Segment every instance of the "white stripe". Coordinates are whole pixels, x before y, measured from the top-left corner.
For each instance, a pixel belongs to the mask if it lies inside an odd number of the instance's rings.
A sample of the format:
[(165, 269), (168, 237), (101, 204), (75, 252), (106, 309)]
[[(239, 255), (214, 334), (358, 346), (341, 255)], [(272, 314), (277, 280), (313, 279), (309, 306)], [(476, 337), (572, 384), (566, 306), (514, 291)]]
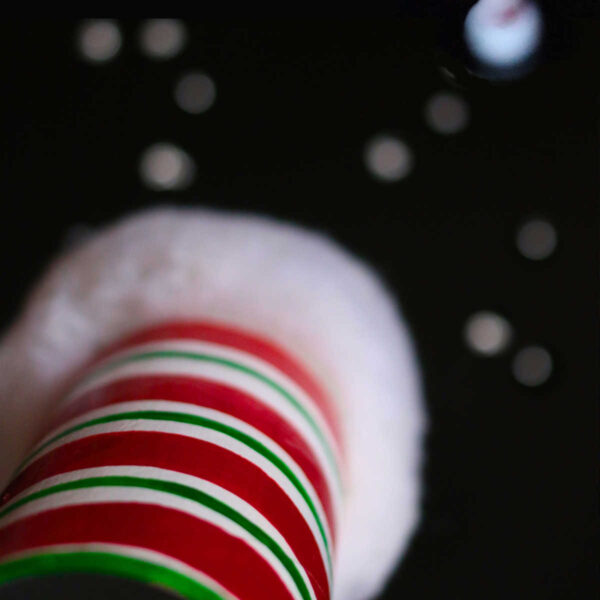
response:
[(280, 532), (257, 510), (241, 498), (218, 485), (203, 479), (171, 470), (153, 467), (135, 466), (106, 466), (81, 469), (49, 477), (29, 487), (14, 497), (2, 507), (3, 511), (22, 498), (56, 485), (96, 477), (125, 476), (152, 479), (180, 484), (205, 493), (220, 501), (237, 512), (249, 521), (258, 527), (279, 545), (284, 552), (288, 555), (301, 574), (308, 588), (312, 587), (305, 571), (294, 552)]
[(28, 516), (49, 510), (71, 506), (107, 503), (148, 504), (169, 509), (175, 509), (217, 526), (230, 535), (242, 540), (248, 545), (271, 566), (296, 600), (303, 600), (291, 576), (271, 550), (261, 543), (242, 527), (233, 521), (214, 511), (194, 501), (164, 492), (142, 488), (121, 487), (117, 486), (105, 487), (100, 487), (72, 490), (56, 493), (49, 496), (32, 501), (19, 507), (4, 517), (1, 522), (2, 528)]
[[(312, 484), (306, 476), (303, 470), (285, 450), (271, 438), (264, 434), (259, 430), (240, 419), (214, 409), (191, 404), (165, 400), (137, 400), (110, 405), (87, 412), (64, 423), (42, 439), (38, 445), (39, 447), (57, 435), (77, 425), (105, 416), (136, 411), (161, 411), (179, 413), (209, 419), (239, 431), (259, 442), (287, 465), (307, 492), (314, 504), (321, 520), (326, 518), (322, 504)], [(332, 500), (334, 517), (337, 523), (341, 512), (341, 500), (330, 493)]]
[[(142, 400), (125, 402), (104, 407), (87, 412), (63, 424), (40, 441), (39, 447), (57, 435), (77, 425), (102, 417), (136, 411), (163, 411), (177, 413), (206, 418), (238, 430), (259, 442), (286, 464), (307, 492), (314, 505), (318, 515), (325, 528), (326, 522), (326, 516), (321, 502), (314, 488), (299, 465), (277, 444), (273, 440), (245, 422), (229, 415), (213, 409), (184, 403), (160, 400)], [(337, 523), (340, 508), (333, 503), (334, 517)], [(193, 427), (203, 427), (200, 425), (190, 425), (181, 423)]]
[[(140, 363), (136, 361), (111, 369), (105, 373), (94, 375), (95, 371), (133, 355), (147, 352), (176, 351), (204, 354), (236, 362), (270, 378), (284, 389), (300, 403), (312, 418), (323, 435), (338, 464), (342, 464), (338, 445), (332, 432), (320, 409), (308, 394), (289, 377), (268, 363), (257, 358), (251, 354), (215, 344), (185, 340), (168, 340), (163, 342), (155, 342), (132, 347), (110, 356), (96, 365), (90, 376), (85, 378), (65, 399), (66, 404), (77, 395), (97, 386), (122, 377), (137, 374)], [(159, 367), (149, 370), (153, 374), (166, 373), (206, 377), (249, 393), (264, 401), (275, 408), (281, 406), (281, 412), (293, 425), (297, 420), (298, 412), (288, 400), (270, 386), (253, 376), (228, 366), (204, 361), (172, 358), (166, 359), (144, 359), (143, 364), (150, 362)], [(309, 426), (313, 434), (309, 439), (319, 445), (323, 443)], [(141, 372), (148, 374), (148, 369), (144, 368)], [(177, 363), (173, 367), (168, 363)], [(126, 375), (122, 375), (124, 367)]]
[(93, 542), (95, 543), (69, 544), (60, 544), (41, 546), (23, 551), (14, 553), (4, 556), (0, 559), (0, 564), (43, 554), (90, 553), (108, 553), (136, 559), (164, 567), (183, 575), (203, 585), (219, 594), (226, 600), (240, 600), (219, 583), (204, 573), (183, 562), (164, 554), (150, 549), (122, 544), (114, 544)]
[[(247, 394), (273, 410), (300, 434), (313, 451), (319, 463), (332, 491), (337, 497), (341, 496), (339, 480), (335, 473), (331, 460), (328, 456), (323, 442), (310, 424), (287, 399), (267, 384), (252, 376), (224, 365), (208, 362), (172, 358), (168, 359), (155, 358), (137, 362), (127, 363), (89, 380), (74, 389), (60, 405), (59, 409), (66, 407), (77, 397), (103, 385), (130, 377), (170, 375), (194, 377), (201, 377), (231, 387)], [(335, 455), (336, 449), (329, 440), (329, 445), (337, 459), (337, 464), (342, 464)]]
[(106, 365), (125, 358), (133, 354), (162, 351), (179, 351), (212, 356), (238, 363), (259, 373), (275, 382), (298, 400), (317, 421), (323, 420), (323, 428), (331, 429), (329, 425), (325, 420), (322, 410), (309, 394), (288, 375), (271, 363), (251, 353), (215, 342), (180, 338), (169, 339), (152, 341), (129, 347), (109, 355), (93, 368), (101, 368)]
[[(109, 433), (133, 431), (156, 432), (180, 435), (208, 442), (231, 452), (249, 461), (261, 470), (281, 488), (300, 512), (310, 529), (320, 549), (325, 552), (321, 535), (316, 520), (307, 503), (293, 484), (273, 463), (245, 444), (227, 435), (209, 428), (177, 422), (140, 419), (128, 419), (120, 421), (112, 422), (91, 426), (67, 435), (49, 445), (22, 465), (20, 473), (33, 462), (56, 448), (71, 442), (95, 435)], [(328, 544), (331, 549), (331, 536), (326, 519), (321, 521)]]

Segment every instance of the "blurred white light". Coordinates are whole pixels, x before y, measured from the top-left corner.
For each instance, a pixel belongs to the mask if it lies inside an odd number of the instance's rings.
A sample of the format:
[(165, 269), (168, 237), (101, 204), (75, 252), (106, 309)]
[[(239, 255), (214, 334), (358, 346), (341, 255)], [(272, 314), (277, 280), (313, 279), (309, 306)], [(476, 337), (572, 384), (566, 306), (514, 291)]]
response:
[(470, 10), (466, 18), (464, 28), (465, 38), (471, 52), (481, 61), (495, 67), (513, 67), (525, 61), (533, 55), (540, 44), (543, 26), (541, 11), (533, 1), (527, 0), (479, 0)]
[(518, 382), (526, 386), (531, 387), (539, 386), (547, 381), (552, 374), (553, 366), (552, 358), (548, 351), (542, 347), (538, 346), (530, 346), (524, 348), (518, 352), (513, 361), (512, 368), (513, 375)]
[(481, 311), (470, 316), (465, 324), (464, 333), (465, 340), (469, 348), (473, 351), (480, 354), (488, 356), (493, 356), (505, 350), (512, 336), (511, 326), (506, 319), (495, 313), (487, 311)]
[(108, 20), (90, 20), (82, 23), (79, 28), (77, 35), (77, 45), (80, 53), (83, 58), (88, 61), (98, 63), (107, 62), (116, 56), (120, 49), (122, 44), (122, 37), (118, 26), (114, 21)]
[(425, 119), (429, 126), (435, 131), (442, 134), (451, 134), (456, 133), (462, 130), (467, 126), (469, 118), (469, 110), (466, 102), (459, 96), (455, 94), (447, 92), (441, 92), (432, 96), (425, 105)]
[(139, 168), (142, 181), (150, 188), (154, 190), (172, 190), (185, 188), (193, 181), (195, 170), (194, 162), (190, 156), (180, 148), (168, 143), (158, 143), (148, 148), (142, 155)]
[(381, 135), (373, 138), (367, 143), (364, 155), (365, 164), (369, 172), (376, 178), (382, 181), (391, 182), (399, 180), (407, 176), (413, 168), (414, 161), (412, 152), (408, 146), (402, 141), (394, 137)]
[(527, 258), (534, 260), (542, 260), (548, 258), (555, 250), (557, 243), (557, 234), (555, 229), (551, 223), (542, 219), (533, 219), (521, 226), (517, 232), (516, 240), (516, 244), (521, 254)]
[(213, 81), (209, 76), (202, 72), (193, 72), (185, 75), (177, 82), (174, 93), (176, 104), (183, 110), (192, 114), (199, 114), (209, 109), (214, 103), (216, 96), (216, 87)]
[(173, 19), (152, 19), (144, 22), (141, 27), (139, 40), (142, 51), (151, 58), (164, 60), (175, 57), (182, 49), (186, 41), (187, 36), (185, 26), (181, 21)]

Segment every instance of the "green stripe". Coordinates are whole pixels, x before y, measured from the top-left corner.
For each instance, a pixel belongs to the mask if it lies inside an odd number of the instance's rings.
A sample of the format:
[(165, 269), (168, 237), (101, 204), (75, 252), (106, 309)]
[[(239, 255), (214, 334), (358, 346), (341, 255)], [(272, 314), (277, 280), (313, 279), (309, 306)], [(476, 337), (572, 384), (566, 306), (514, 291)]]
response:
[(243, 443), (259, 453), (273, 464), (288, 478), (304, 499), (315, 519), (325, 546), (327, 560), (330, 574), (332, 570), (332, 565), (329, 546), (323, 525), (319, 517), (313, 502), (304, 487), (284, 461), (278, 457), (262, 444), (250, 436), (230, 426), (200, 416), (162, 411), (134, 411), (109, 415), (85, 422), (67, 429), (53, 437), (30, 454), (23, 464), (28, 462), (51, 444), (64, 437), (77, 431), (100, 424), (130, 419), (140, 419), (174, 421), (203, 427), (223, 433)]
[(199, 490), (179, 483), (149, 478), (143, 478), (128, 476), (105, 476), (89, 478), (57, 484), (24, 497), (0, 512), (0, 519), (17, 508), (38, 499), (43, 498), (61, 492), (85, 488), (114, 486), (125, 487), (139, 487), (168, 493), (194, 501), (213, 510), (234, 521), (270, 550), (279, 560), (291, 576), (301, 595), (306, 600), (310, 600), (310, 593), (300, 573), (292, 560), (272, 538), (259, 527), (238, 512), (219, 500)]
[(69, 552), (67, 553), (45, 553), (14, 560), (0, 564), (0, 585), (24, 577), (76, 573), (97, 573), (133, 579), (152, 585), (159, 585), (167, 588), (190, 600), (224, 600), (223, 596), (191, 578), (158, 564), (126, 556), (104, 552)]
[(337, 462), (333, 452), (327, 440), (313, 418), (299, 401), (283, 387), (265, 375), (237, 362), (209, 355), (177, 350), (164, 350), (135, 354), (112, 361), (93, 372), (89, 379), (93, 379), (113, 369), (128, 363), (147, 360), (155, 358), (175, 358), (209, 362), (236, 369), (261, 381), (283, 396), (305, 418), (320, 440), (334, 473), (338, 487), (343, 494), (342, 480), (337, 467)]

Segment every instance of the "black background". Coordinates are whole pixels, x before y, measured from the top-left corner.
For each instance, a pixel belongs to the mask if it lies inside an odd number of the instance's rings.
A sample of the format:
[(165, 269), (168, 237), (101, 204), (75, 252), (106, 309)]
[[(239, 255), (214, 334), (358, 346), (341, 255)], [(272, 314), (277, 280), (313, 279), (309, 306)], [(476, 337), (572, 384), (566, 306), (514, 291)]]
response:
[[(4, 97), (3, 218), (0, 259), (4, 285), (0, 305), (3, 326), (13, 319), (26, 291), (77, 224), (94, 228), (136, 208), (172, 202), (256, 210), (320, 228), (368, 259), (397, 293), (415, 336), (423, 368), (431, 423), (427, 454), (424, 520), (384, 598), (495, 598), (584, 599), (597, 597), (597, 312), (598, 96), (600, 24), (581, 3), (547, 6), (547, 38), (540, 65), (524, 79), (502, 84), (485, 82), (463, 70), (459, 26), (469, 2), (450, 13), (427, 6), (377, 20), (267, 21), (186, 20), (190, 41), (180, 56), (160, 64), (141, 55), (136, 40), (139, 21), (120, 21), (125, 43), (116, 59), (104, 65), (89, 65), (77, 57), (73, 38), (78, 21), (21, 21), (4, 23)], [(157, 141), (170, 141), (190, 151), (198, 166), (196, 181), (186, 193), (153, 193), (143, 188), (138, 175), (139, 155)], [(397, 134), (413, 148), (416, 168), (406, 180), (386, 185), (376, 182), (363, 167), (363, 148), (368, 139), (381, 131)], [(499, 358), (473, 356), (462, 340), (465, 318), (483, 308), (504, 313), (516, 330), (511, 348)], [(422, 108), (432, 93), (445, 89), (459, 92), (468, 101), (472, 121), (463, 133), (442, 137), (426, 127)], [(171, 94), (178, 75), (191, 67), (206, 70), (217, 83), (217, 102), (207, 113), (192, 117), (176, 107)], [(560, 245), (551, 259), (536, 264), (520, 256), (514, 245), (515, 228), (530, 216), (547, 217), (557, 228)], [(532, 342), (549, 348), (556, 364), (551, 380), (538, 389), (526, 389), (511, 379), (510, 362), (518, 348)], [(443, 76), (441, 65), (455, 76)]]

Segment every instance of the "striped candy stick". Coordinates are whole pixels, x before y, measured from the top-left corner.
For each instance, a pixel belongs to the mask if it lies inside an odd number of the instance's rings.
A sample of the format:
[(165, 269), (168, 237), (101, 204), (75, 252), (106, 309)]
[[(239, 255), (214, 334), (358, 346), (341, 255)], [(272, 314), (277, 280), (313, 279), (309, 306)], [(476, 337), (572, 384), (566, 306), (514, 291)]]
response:
[(332, 566), (342, 501), (343, 442), (337, 413), (323, 391), (295, 358), (260, 338), (228, 327), (203, 323), (170, 323), (137, 333), (112, 347), (90, 365), (61, 404), (50, 430), (21, 464), (0, 505), (0, 581), (7, 582), (24, 577), (56, 573), (87, 572), (117, 575), (157, 584), (188, 598), (291, 598), (301, 600), (328, 600), (333, 584)]

